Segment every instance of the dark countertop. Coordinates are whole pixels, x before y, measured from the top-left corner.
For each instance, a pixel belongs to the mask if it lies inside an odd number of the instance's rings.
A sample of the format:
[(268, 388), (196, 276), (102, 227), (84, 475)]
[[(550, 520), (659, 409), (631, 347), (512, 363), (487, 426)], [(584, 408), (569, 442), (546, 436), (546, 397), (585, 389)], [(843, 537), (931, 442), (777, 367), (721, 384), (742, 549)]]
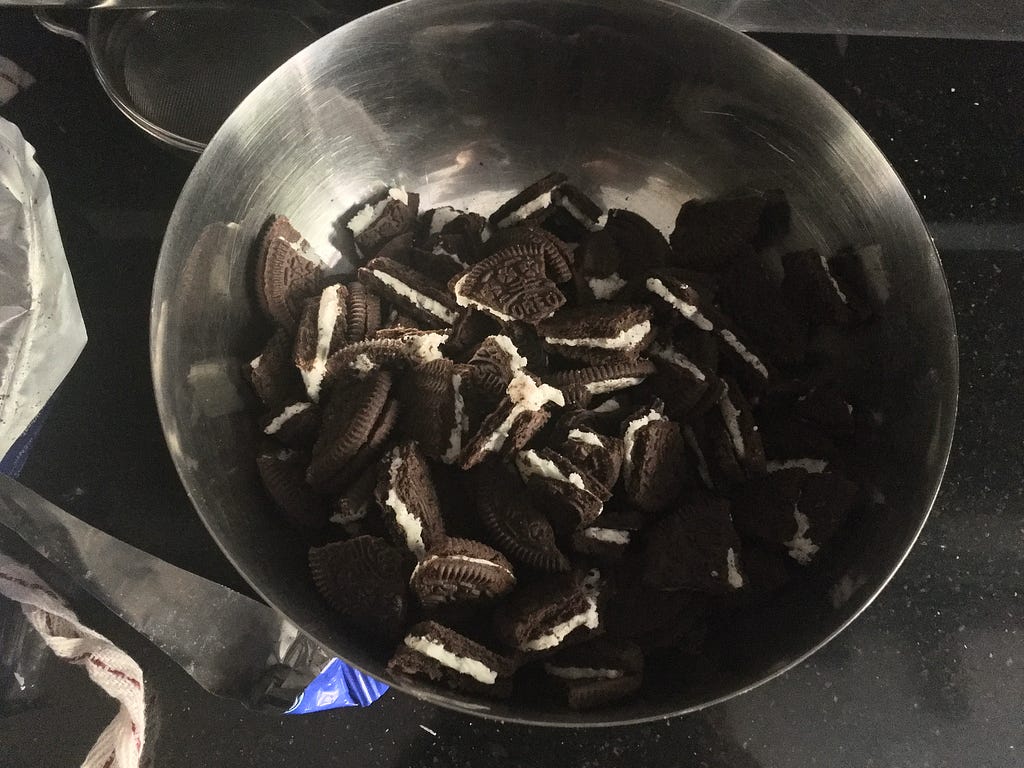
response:
[[(555, 731), (472, 720), (390, 693), (372, 707), (296, 717), (261, 715), (207, 694), (152, 645), (92, 603), (76, 606), (81, 616), (128, 650), (144, 668), (150, 700), (149, 755), (158, 766), (494, 766), (707, 766), (715, 768), (837, 766), (1024, 766), (1024, 582), (1020, 554), (1024, 540), (1021, 383), (1024, 369), (1024, 317), (1019, 308), (1024, 269), (1024, 44), (774, 35), (759, 38), (809, 73), (848, 108), (887, 153), (934, 229), (952, 292), (960, 334), (962, 383), (958, 428), (946, 481), (921, 539), (889, 587), (855, 624), (808, 662), (756, 691), (696, 715), (644, 726), (598, 731)], [(57, 397), (21, 480), (76, 516), (162, 558), (247, 593), (246, 587), (206, 534), (179, 484), (159, 428), (148, 371), (149, 290), (163, 230), (191, 163), (152, 144), (116, 111), (97, 84), (82, 48), (39, 31), (25, 11), (0, 11), (0, 53), (30, 71), (39, 82), (0, 111), (22, 129), (46, 172), (91, 341)], [(0, 712), (3, 766), (76, 765), (115, 710), (78, 670), (50, 663), (29, 684), (37, 687), (32, 706)]]

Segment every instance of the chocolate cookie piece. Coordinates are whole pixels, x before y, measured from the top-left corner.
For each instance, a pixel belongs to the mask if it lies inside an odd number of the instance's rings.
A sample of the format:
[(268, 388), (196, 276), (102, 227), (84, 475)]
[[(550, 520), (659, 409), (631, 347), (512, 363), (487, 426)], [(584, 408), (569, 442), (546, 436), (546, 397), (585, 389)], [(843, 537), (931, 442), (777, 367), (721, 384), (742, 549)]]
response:
[(656, 411), (649, 411), (626, 424), (624, 435), (624, 484), (627, 498), (635, 507), (650, 513), (660, 512), (668, 507), (679, 496), (686, 479), (683, 439), (678, 423), (664, 418), (652, 419)]
[(636, 693), (642, 685), (644, 664), (643, 653), (638, 645), (629, 641), (601, 637), (584, 644), (564, 649), (544, 664), (544, 671), (555, 684), (571, 709), (579, 711), (593, 709), (619, 701)]
[(464, 361), (473, 349), (486, 337), (501, 332), (501, 324), (496, 318), (483, 311), (470, 308), (462, 311), (450, 331), (449, 339), (445, 347), (446, 355), (456, 360)]
[(410, 579), (410, 588), (421, 604), (428, 608), (447, 602), (489, 600), (499, 597), (511, 591), (516, 583), (511, 564), (501, 553), (480, 542), (463, 539), (446, 539), (440, 544), (428, 550), (425, 557), (417, 564)]
[(697, 424), (687, 424), (682, 427), (682, 434), (684, 443), (693, 459), (698, 478), (705, 488), (712, 490), (716, 487), (712, 477), (709, 459), (705, 451), (707, 444), (703, 429)]
[(723, 392), (719, 402), (720, 414), (729, 437), (736, 460), (746, 476), (753, 476), (765, 473), (765, 451), (750, 406), (736, 382), (729, 379), (723, 379)]
[(458, 306), (479, 309), (504, 322), (520, 320), (533, 324), (550, 316), (565, 303), (565, 297), (546, 275), (543, 249), (532, 246), (513, 245), (498, 252), (475, 265), (454, 282), (452, 289)]
[(722, 385), (713, 371), (703, 369), (690, 360), (687, 356), (670, 344), (655, 344), (651, 346), (648, 352), (652, 360), (657, 367), (658, 373), (653, 379), (655, 390), (659, 392), (669, 413), (679, 419), (684, 419), (703, 412), (720, 398)]
[(652, 527), (647, 538), (643, 582), (648, 588), (664, 590), (687, 590), (710, 593), (728, 592), (742, 588), (745, 582), (740, 566), (740, 543), (730, 517), (730, 506), (727, 500), (710, 496), (692, 496), (677, 509), (661, 518)]
[(675, 641), (692, 633), (703, 625), (708, 604), (707, 596), (689, 591), (665, 591), (648, 588), (642, 583), (643, 561), (633, 557), (614, 570), (604, 605), (604, 622), (608, 637), (632, 640), (645, 649), (652, 649), (675, 646)]
[(604, 217), (604, 210), (577, 187), (567, 183), (563, 183), (553, 191), (552, 197), (553, 209), (549, 216), (543, 221), (542, 226), (567, 242), (580, 242), (589, 232), (601, 230)]
[(590, 234), (584, 238), (577, 250), (574, 277), (577, 299), (581, 304), (596, 300), (601, 301), (614, 299), (627, 287), (628, 282), (621, 274), (621, 252), (613, 236), (603, 229)]
[(632, 542), (635, 534), (633, 531), (602, 525), (599, 518), (592, 524), (574, 531), (571, 538), (572, 548), (577, 553), (603, 561), (615, 562), (621, 559)]
[(526, 369), (529, 361), (522, 355), (512, 339), (506, 333), (487, 336), (474, 351), (468, 365), (474, 370), (474, 382), (483, 389), (491, 391), (496, 397), (500, 397), (515, 374)]
[(312, 548), (309, 553), (309, 563), (314, 582), (318, 590), (346, 623), (377, 638), (389, 640), (399, 636), (405, 624), (408, 605), (407, 584), (412, 567), (412, 559), (380, 538), (368, 536), (360, 536), (349, 540)]
[(394, 675), (424, 678), (444, 685), (454, 690), (496, 698), (506, 698), (511, 692), (511, 677), (516, 669), (511, 660), (494, 652), (445, 626), (433, 621), (424, 621), (412, 627), (388, 664), (388, 671)]
[(785, 253), (782, 258), (785, 275), (782, 284), (782, 289), (793, 307), (798, 309), (809, 322), (818, 324), (846, 325), (853, 319), (846, 295), (839, 286), (831, 272), (824, 256), (815, 249)]
[(497, 230), (488, 240), (482, 249), (486, 257), (513, 246), (536, 249), (542, 254), (547, 276), (554, 282), (560, 284), (565, 283), (572, 279), (573, 249), (550, 231), (530, 225)]
[(727, 267), (732, 260), (754, 248), (760, 248), (776, 241), (788, 232), (790, 213), (788, 202), (782, 190), (771, 190), (766, 192), (707, 200), (694, 199), (686, 202), (680, 208), (670, 240), (673, 252), (681, 266), (699, 270), (716, 271)]
[(881, 311), (888, 302), (891, 294), (890, 280), (882, 260), (882, 247), (876, 244), (855, 248), (845, 248), (836, 253), (828, 263), (828, 267), (846, 298), (854, 320), (858, 322), (865, 322)]
[(589, 477), (585, 477), (573, 463), (551, 449), (544, 448), (539, 450), (523, 450), (516, 455), (515, 461), (519, 474), (538, 500), (542, 501), (545, 512), (557, 532), (566, 537), (579, 527), (587, 526), (597, 518), (603, 507), (603, 501), (595, 492), (597, 487)]
[(383, 410), (371, 429), (366, 441), (351, 458), (333, 475), (317, 486), (328, 493), (339, 493), (350, 486), (354, 481), (370, 470), (371, 465), (378, 461), (390, 441), (397, 424), (400, 411), (399, 404), (394, 398), (388, 398)]
[(427, 550), (441, 545), (446, 539), (438, 501), (426, 459), (415, 442), (407, 441), (397, 445), (388, 452), (381, 464), (376, 497), (383, 513), (383, 517), (397, 545), (404, 547), (420, 560), (424, 558)]
[(477, 432), (464, 446), (460, 464), (466, 470), (478, 464), (492, 454), (511, 455), (523, 448), (547, 421), (550, 415), (547, 409), (550, 405), (564, 406), (564, 397), (558, 389), (539, 382), (524, 370), (514, 374), (506, 389), (506, 395), (495, 410), (484, 421)]
[(548, 350), (569, 359), (595, 365), (611, 361), (624, 362), (633, 360), (648, 347), (655, 336), (650, 308), (646, 306), (601, 302), (557, 311), (552, 317), (537, 324), (537, 333), (543, 340)]
[(822, 427), (830, 436), (837, 440), (846, 440), (853, 436), (855, 427), (854, 410), (843, 391), (835, 384), (825, 384), (813, 388), (805, 394), (798, 397), (794, 407), (795, 414)]
[(457, 365), (443, 358), (415, 366), (406, 374), (401, 383), (399, 398), (408, 406), (404, 409), (401, 430), (404, 435), (417, 442), (427, 457), (449, 464), (455, 463), (460, 456), (469, 418), (465, 402), (465, 383), (468, 373), (465, 365)]
[(797, 522), (794, 515), (808, 473), (797, 467), (776, 470), (748, 481), (737, 488), (733, 496), (731, 511), (733, 521), (737, 531), (744, 537), (755, 538), (779, 546), (794, 538), (797, 528)]
[(552, 191), (568, 179), (563, 173), (554, 172), (534, 182), (500, 206), (488, 219), (492, 227), (499, 229), (519, 224), (526, 221), (538, 221), (544, 217), (552, 203)]
[(352, 380), (363, 379), (375, 371), (382, 369), (395, 371), (408, 364), (407, 349), (402, 341), (395, 339), (369, 339), (347, 345), (331, 355), (326, 362), (321, 389), (329, 397), (335, 387), (343, 387)]
[(586, 404), (591, 397), (605, 395), (638, 386), (656, 370), (655, 365), (648, 360), (640, 358), (632, 361), (618, 362), (561, 372), (553, 374), (550, 378), (553, 384), (568, 393), (572, 401), (579, 404)]
[(420, 218), (420, 230), (417, 240), (423, 251), (447, 261), (458, 268), (463, 269), (481, 259), (482, 244), (481, 235), (486, 225), (486, 220), (477, 214), (458, 210), (448, 205), (425, 212)]
[(385, 193), (363, 207), (349, 220), (347, 227), (353, 234), (357, 251), (364, 262), (373, 258), (393, 238), (414, 230), (418, 212), (419, 196), (413, 193), (406, 193), (403, 189), (391, 188)]
[(712, 314), (704, 300), (693, 285), (667, 273), (658, 273), (647, 278), (645, 282), (646, 289), (660, 300), (674, 314), (692, 324), (702, 331), (711, 332), (715, 326), (708, 314)]
[(385, 411), (393, 379), (389, 371), (376, 370), (363, 379), (343, 388), (334, 388), (324, 409), (321, 432), (314, 446), (312, 460), (306, 477), (313, 486), (323, 486), (336, 476), (367, 442), (379, 419)]
[(662, 233), (644, 218), (635, 212), (619, 209), (610, 209), (604, 230), (615, 242), (621, 254), (620, 266), (624, 277), (628, 279), (641, 276), (649, 271), (670, 264), (671, 254), (669, 245)]
[(334, 501), (331, 505), (330, 523), (341, 527), (351, 537), (369, 533), (383, 536), (385, 533), (375, 497), (376, 475), (372, 472), (367, 471), (355, 479)]
[(325, 500), (314, 491), (305, 480), (305, 472), (308, 459), (304, 454), (289, 450), (266, 450), (257, 456), (257, 468), (261, 479), (268, 493), (280, 510), (287, 521), (299, 529), (316, 530), (324, 527), (328, 520), (328, 508)]
[(264, 434), (273, 438), (291, 448), (308, 451), (313, 446), (320, 424), (320, 412), (317, 406), (307, 401), (295, 401), (267, 413), (261, 421), (261, 426)]
[(812, 560), (822, 546), (830, 541), (860, 501), (860, 489), (858, 485), (837, 472), (828, 472), (807, 474), (800, 498), (794, 511), (797, 527), (793, 539), (784, 543), (789, 555), (800, 564), (806, 564)]
[(320, 296), (306, 301), (295, 339), (293, 360), (301, 375), (309, 399), (315, 402), (319, 400), (328, 360), (331, 354), (346, 343), (348, 300), (348, 289), (343, 285), (330, 285), (323, 290)]
[(784, 294), (770, 274), (762, 257), (750, 256), (736, 260), (722, 282), (718, 297), (723, 309), (754, 344), (765, 351), (773, 360), (782, 365), (794, 365), (802, 362), (807, 352), (808, 332), (806, 320), (791, 308)]
[(264, 226), (256, 241), (255, 294), (260, 307), (266, 316), (290, 332), (294, 332), (301, 315), (304, 301), (320, 292), (322, 288), (323, 276), (320, 261), (308, 243), (284, 216), (272, 216)]
[(301, 379), (293, 363), (292, 340), (286, 329), (279, 328), (270, 338), (260, 355), (253, 359), (247, 366), (248, 377), (253, 389), (264, 406), (273, 409), (289, 401), (294, 401), (301, 396), (304, 390)]
[(531, 584), (515, 591), (495, 613), (495, 627), (499, 637), (509, 647), (523, 653), (537, 653), (565, 647), (591, 639), (603, 631), (597, 594), (583, 583), (581, 573), (570, 573)]
[(591, 489), (603, 502), (608, 500), (619, 477), (622, 465), (623, 451), (622, 441), (616, 438), (606, 436), (586, 427), (575, 427), (568, 430), (566, 439), (557, 450), (576, 466), (586, 477), (593, 481)]
[(429, 278), (402, 264), (379, 256), (359, 269), (359, 279), (390, 303), (428, 327), (435, 328), (450, 327), (458, 317), (458, 309), (450, 293), (442, 286), (433, 283)]
[(552, 527), (544, 515), (533, 505), (523, 483), (502, 467), (482, 467), (476, 471), (476, 501), (480, 517), (494, 546), (512, 560), (540, 571), (566, 571), (570, 563), (558, 548)]
[(739, 337), (735, 331), (723, 324), (715, 328), (721, 351), (722, 368), (733, 371), (746, 390), (753, 395), (762, 393), (774, 378), (765, 358), (754, 351), (748, 341)]

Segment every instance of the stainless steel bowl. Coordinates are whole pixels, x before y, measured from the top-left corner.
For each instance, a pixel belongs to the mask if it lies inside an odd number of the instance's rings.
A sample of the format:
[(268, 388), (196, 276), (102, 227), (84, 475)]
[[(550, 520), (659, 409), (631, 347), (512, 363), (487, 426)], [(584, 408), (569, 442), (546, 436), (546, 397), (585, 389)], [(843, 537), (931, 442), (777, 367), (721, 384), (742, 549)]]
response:
[[(743, 692), (794, 665), (835, 636), (875, 598), (905, 557), (926, 519), (941, 479), (953, 431), (957, 389), (957, 348), (949, 295), (935, 248), (910, 197), (874, 143), (835, 101), (792, 66), (742, 34), (658, 0), (490, 0), (409, 0), (350, 23), (298, 54), (257, 88), (222, 127), (196, 165), (170, 221), (155, 279), (151, 331), (155, 387), (168, 445), (195, 507), (229, 558), (266, 601), (345, 660), (419, 698), (479, 715), (540, 724), (597, 725), (637, 721), (687, 712)], [(390, 649), (363, 645), (338, 626), (307, 578), (304, 548), (274, 513), (253, 469), (256, 433), (239, 370), (258, 351), (257, 322), (248, 291), (248, 246), (269, 212), (285, 213), (325, 253), (331, 253), (335, 218), (384, 181), (421, 192), (425, 206), (455, 203), (485, 212), (515, 190), (552, 169), (565, 170), (605, 206), (629, 207), (668, 229), (681, 202), (695, 195), (715, 195), (743, 186), (786, 188), (795, 207), (794, 246), (813, 245), (829, 252), (848, 244), (879, 243), (890, 295), (883, 320), (849, 345), (847, 384), (884, 422), (887, 439), (863, 458), (887, 503), (814, 578), (743, 617), (711, 640), (719, 658), (713, 671), (703, 675), (670, 662), (652, 670), (641, 698), (607, 710), (575, 715), (540, 702), (486, 703), (390, 679), (383, 667)]]

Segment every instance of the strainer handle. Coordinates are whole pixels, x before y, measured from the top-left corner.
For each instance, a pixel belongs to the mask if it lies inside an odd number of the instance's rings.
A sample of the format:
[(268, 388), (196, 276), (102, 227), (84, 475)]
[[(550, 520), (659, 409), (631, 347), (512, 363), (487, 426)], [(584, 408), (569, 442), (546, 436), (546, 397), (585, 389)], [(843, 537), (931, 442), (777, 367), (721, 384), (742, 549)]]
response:
[(35, 17), (39, 24), (52, 33), (75, 40), (88, 49), (88, 44), (86, 36), (84, 32), (71, 25), (64, 23), (58, 21), (50, 10), (44, 9), (36, 9), (34, 13)]

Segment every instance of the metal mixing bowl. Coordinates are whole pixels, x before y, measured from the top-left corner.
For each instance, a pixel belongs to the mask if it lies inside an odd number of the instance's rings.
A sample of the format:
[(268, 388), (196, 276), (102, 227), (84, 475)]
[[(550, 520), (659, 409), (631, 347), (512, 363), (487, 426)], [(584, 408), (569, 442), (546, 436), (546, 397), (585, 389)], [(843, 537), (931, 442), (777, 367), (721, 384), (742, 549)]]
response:
[[(307, 633), (358, 667), (428, 701), (480, 715), (541, 724), (588, 725), (637, 721), (691, 711), (747, 690), (795, 664), (836, 635), (877, 595), (905, 557), (926, 519), (941, 479), (953, 431), (957, 389), (957, 349), (948, 291), (935, 249), (915, 206), (878, 148), (838, 104), (795, 68), (742, 34), (658, 0), (490, 0), (409, 0), (350, 23), (298, 54), (257, 88), (222, 127), (196, 165), (170, 221), (155, 280), (151, 332), (155, 387), (168, 445), (195, 507), (224, 551), (257, 592)], [(269, 212), (286, 213), (323, 253), (331, 253), (336, 218), (385, 181), (422, 193), (424, 207), (452, 203), (486, 212), (519, 188), (553, 169), (564, 170), (604, 205), (636, 209), (667, 231), (682, 200), (746, 187), (787, 189), (796, 212), (792, 246), (814, 245), (828, 253), (844, 245), (879, 243), (890, 295), (882, 320), (848, 344), (846, 386), (882, 420), (887, 439), (862, 458), (887, 505), (865, 520), (826, 567), (711, 638), (718, 659), (707, 675), (669, 662), (651, 669), (642, 697), (606, 710), (577, 715), (534, 700), (491, 704), (388, 678), (383, 665), (391, 649), (363, 644), (341, 629), (307, 578), (304, 547), (274, 513), (254, 470), (256, 430), (239, 370), (260, 348), (249, 283), (248, 248)]]

